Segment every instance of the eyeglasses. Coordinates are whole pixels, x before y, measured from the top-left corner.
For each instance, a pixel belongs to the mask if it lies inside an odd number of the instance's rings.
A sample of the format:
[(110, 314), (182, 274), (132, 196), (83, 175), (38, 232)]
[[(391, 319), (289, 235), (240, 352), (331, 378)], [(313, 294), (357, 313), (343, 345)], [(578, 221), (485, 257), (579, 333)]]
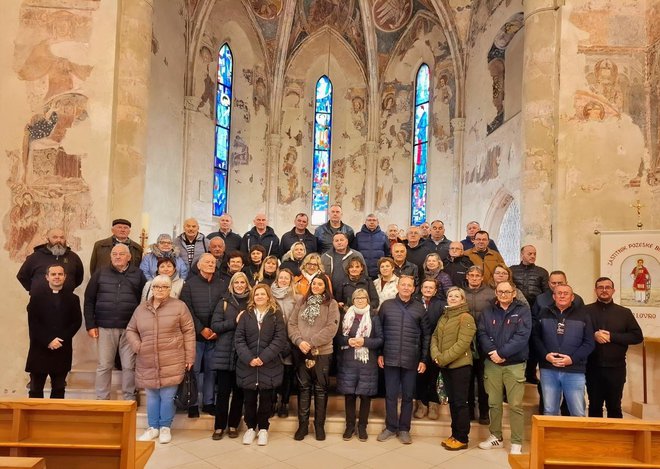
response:
[(501, 295), (509, 295), (515, 293), (511, 290), (503, 291), (498, 291), (500, 290), (496, 291), (496, 294)]
[(160, 285), (159, 285), (152, 286), (152, 289), (157, 290), (167, 290), (171, 288), (170, 286)]

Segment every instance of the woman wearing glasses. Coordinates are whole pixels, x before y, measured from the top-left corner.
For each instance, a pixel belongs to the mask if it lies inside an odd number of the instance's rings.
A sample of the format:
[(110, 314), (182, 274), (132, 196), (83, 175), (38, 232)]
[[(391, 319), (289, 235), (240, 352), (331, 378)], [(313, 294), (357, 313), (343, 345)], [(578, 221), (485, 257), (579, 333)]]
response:
[(184, 371), (192, 367), (195, 357), (195, 329), (191, 315), (185, 303), (170, 296), (171, 280), (167, 275), (158, 275), (152, 282), (153, 297), (137, 307), (126, 329), (126, 337), (131, 347), (136, 354), (135, 376), (136, 386), (146, 389), (147, 399), (147, 412), (148, 428), (138, 440), (147, 441), (159, 437), (160, 443), (165, 444), (171, 441), (170, 429), (175, 413), (174, 396), (184, 376)]
[(447, 292), (447, 306), (444, 313), (439, 320), (431, 341), (431, 358), (440, 368), (449, 402), (451, 418), (451, 436), (443, 441), (442, 445), (448, 450), (458, 450), (467, 449), (470, 429), (470, 418), (467, 399), (473, 359), (471, 345), (476, 332), (475, 321), (469, 310), (464, 291), (457, 287), (451, 287)]
[(319, 275), (325, 275), (324, 273), (320, 255), (316, 253), (309, 253), (304, 259), (300, 267), (301, 275), (295, 277), (294, 284), (294, 288), (296, 293), (303, 296), (307, 295), (312, 279)]
[(368, 292), (364, 289), (360, 288), (355, 290), (352, 296), (352, 304), (343, 316), (340, 325), (336, 341), (339, 348), (337, 379), (337, 392), (345, 395), (346, 427), (343, 437), (344, 440), (350, 440), (356, 431), (356, 408), (357, 398), (360, 397), (359, 417), (357, 423), (357, 434), (360, 441), (367, 441), (368, 437), (367, 430), (371, 397), (378, 392), (378, 373), (377, 356), (383, 342), (380, 318), (375, 313), (369, 305), (370, 298)]

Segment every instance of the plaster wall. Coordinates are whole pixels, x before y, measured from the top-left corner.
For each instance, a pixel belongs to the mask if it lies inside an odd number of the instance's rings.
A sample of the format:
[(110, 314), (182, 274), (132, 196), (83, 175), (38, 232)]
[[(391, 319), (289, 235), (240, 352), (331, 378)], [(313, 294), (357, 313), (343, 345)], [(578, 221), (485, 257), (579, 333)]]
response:
[[(21, 264), (35, 245), (43, 243), (48, 227), (64, 227), (69, 243), (87, 266), (94, 241), (108, 234), (111, 147), (112, 143), (115, 62), (117, 27), (117, 2), (89, 1), (62, 2), (63, 6), (40, 6), (39, 2), (5, 2), (0, 20), (0, 57), (0, 99), (5, 110), (0, 128), (0, 145), (7, 164), (0, 165), (0, 207), (3, 229), (0, 233), (0, 261), (5, 267), (0, 274), (0, 281), (6, 286), (0, 340), (0, 354), (6, 362), (0, 377), (0, 396), (24, 396), (27, 375), (23, 372), (27, 348), (27, 329), (25, 307), (29, 298), (14, 277)], [(74, 347), (82, 352), (74, 354), (74, 367), (89, 358), (93, 362), (95, 353), (86, 335), (82, 331), (74, 340)], [(41, 132), (33, 126), (39, 122), (43, 124)], [(81, 297), (85, 283), (76, 291)]]
[[(186, 61), (185, 43), (182, 39), (185, 33), (184, 0), (156, 0), (154, 3), (151, 70), (149, 88), (149, 101), (147, 127), (147, 142), (144, 211), (147, 224), (146, 228), (149, 235), (149, 243), (154, 243), (159, 233), (179, 234), (181, 230), (180, 218), (183, 176), (184, 80)], [(174, 230), (175, 223), (179, 226)]]
[[(522, 52), (524, 41), (524, 28), (516, 33), (506, 49), (505, 57), (506, 69), (505, 79), (504, 112), (506, 119), (502, 125), (487, 136), (487, 125), (497, 113), (493, 101), (493, 90), (488, 65), (488, 54), (499, 31), (509, 18), (522, 10), (522, 2), (512, 1), (501, 5), (484, 23), (473, 35), (473, 44), (468, 51), (466, 79), (465, 113), (466, 117), (462, 180), (463, 187), (460, 225), (457, 229), (457, 239), (465, 238), (465, 225), (472, 220), (478, 220), (484, 229), (496, 236), (503, 215), (511, 199), (521, 200), (521, 181), (520, 174), (522, 166), (521, 123), (520, 105), (521, 99), (521, 86)], [(509, 200), (503, 206), (501, 200)]]

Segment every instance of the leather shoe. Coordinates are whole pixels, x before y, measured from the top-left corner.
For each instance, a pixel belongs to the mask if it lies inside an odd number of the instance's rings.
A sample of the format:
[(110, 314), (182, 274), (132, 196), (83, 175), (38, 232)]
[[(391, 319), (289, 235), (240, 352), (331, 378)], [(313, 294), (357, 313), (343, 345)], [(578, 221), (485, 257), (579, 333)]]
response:
[(212, 437), (212, 439), (218, 441), (216, 440), (221, 440), (224, 436), (224, 430), (222, 429), (217, 429), (213, 432)]
[(200, 417), (199, 408), (198, 406), (190, 406), (188, 409), (188, 417), (191, 418), (198, 418)]
[(228, 437), (234, 439), (238, 437), (239, 435), (237, 428), (235, 428), (229, 427), (228, 432)]

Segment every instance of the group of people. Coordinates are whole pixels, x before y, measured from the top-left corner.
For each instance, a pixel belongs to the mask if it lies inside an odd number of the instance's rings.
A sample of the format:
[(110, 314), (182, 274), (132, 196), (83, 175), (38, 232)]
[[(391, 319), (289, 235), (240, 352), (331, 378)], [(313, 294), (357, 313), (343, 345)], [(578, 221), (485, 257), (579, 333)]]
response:
[[(395, 438), (410, 445), (412, 417), (438, 419), (440, 402), (449, 401), (452, 434), (441, 443), (448, 450), (467, 449), (471, 419), (490, 426), (490, 437), (478, 445), (483, 449), (503, 447), (502, 409), (505, 398), (509, 408), (512, 453), (521, 453), (524, 427), (522, 404), (525, 382), (539, 384), (535, 368), (540, 367), (540, 410), (558, 416), (562, 394), (570, 415), (585, 416), (585, 382), (591, 416), (602, 416), (605, 403), (608, 417), (621, 417), (621, 398), (626, 375), (625, 356), (628, 345), (642, 342), (642, 333), (631, 311), (613, 303), (614, 282), (600, 277), (595, 286), (597, 301), (587, 306), (568, 284), (565, 273), (537, 267), (535, 246), (522, 246), (520, 264), (507, 267), (491, 237), (475, 222), (468, 223), (463, 241), (447, 240), (442, 220), (400, 231), (395, 224), (382, 231), (376, 216), (369, 214), (358, 233), (342, 221), (342, 207), (334, 205), (329, 208), (329, 221), (310, 233), (307, 214), (296, 214), (293, 228), (279, 238), (262, 212), (254, 217), (254, 227), (241, 237), (233, 231), (231, 215), (219, 217), (219, 230), (204, 237), (194, 219), (186, 220), (180, 236), (160, 235), (147, 254), (129, 238), (131, 223), (121, 218), (113, 221), (112, 236), (95, 243), (90, 264), (92, 275), (85, 291), (83, 312), (87, 334), (97, 342), (96, 398), (110, 399), (112, 369), (121, 367), (123, 399), (134, 399), (136, 386), (146, 389), (148, 428), (140, 438), (170, 442), (176, 389), (187, 369), (193, 369), (198, 381), (201, 405), (188, 408), (190, 419), (204, 412), (215, 416), (213, 439), (237, 438), (241, 418), (247, 426), (242, 443), (267, 445), (270, 417), (288, 417), (288, 400), (297, 387), (298, 428), (293, 439), (302, 441), (310, 432), (310, 408), (314, 407), (313, 424), (315, 439), (324, 440), (330, 374), (336, 374), (337, 392), (345, 396), (346, 422), (343, 438), (366, 441), (371, 399), (385, 388), (386, 424), (377, 441)], [(30, 375), (30, 397), (42, 397), (47, 375), (51, 377), (51, 397), (64, 397), (65, 378), (71, 367), (72, 339), (81, 324), (80, 303), (73, 290), (83, 282), (83, 265), (68, 246), (62, 229), (50, 229), (45, 244), (35, 247), (16, 277), (29, 292), (30, 347), (26, 368)]]

